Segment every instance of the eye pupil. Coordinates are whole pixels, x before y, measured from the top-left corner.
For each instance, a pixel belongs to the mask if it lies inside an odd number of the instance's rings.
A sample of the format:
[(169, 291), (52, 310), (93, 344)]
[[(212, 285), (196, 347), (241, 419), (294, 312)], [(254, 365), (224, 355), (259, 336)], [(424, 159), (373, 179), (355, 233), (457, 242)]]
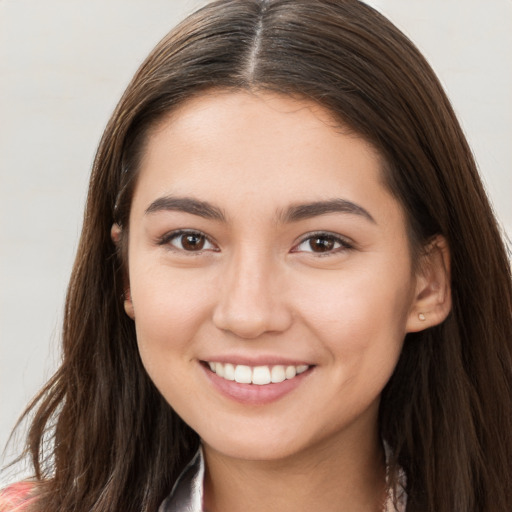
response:
[(330, 237), (315, 237), (310, 240), (309, 244), (312, 251), (317, 252), (326, 252), (331, 250), (334, 248), (335, 242), (334, 238)]
[(194, 251), (198, 251), (204, 248), (205, 242), (205, 237), (201, 235), (197, 234), (187, 234), (182, 236), (182, 241), (181, 239), (182, 246), (185, 250)]

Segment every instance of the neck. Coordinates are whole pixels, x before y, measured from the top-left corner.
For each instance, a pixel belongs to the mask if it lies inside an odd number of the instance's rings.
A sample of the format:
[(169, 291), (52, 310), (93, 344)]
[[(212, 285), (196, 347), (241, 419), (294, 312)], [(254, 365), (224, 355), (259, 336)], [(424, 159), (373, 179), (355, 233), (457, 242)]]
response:
[(278, 460), (249, 460), (227, 457), (205, 444), (204, 449), (206, 468), (204, 494), (205, 510), (209, 512), (259, 512), (263, 510), (270, 512), (298, 512), (316, 510), (327, 512), (380, 512), (383, 508), (386, 493), (385, 470), (385, 459), (379, 435), (366, 439), (347, 439), (343, 442), (330, 439), (303, 452)]

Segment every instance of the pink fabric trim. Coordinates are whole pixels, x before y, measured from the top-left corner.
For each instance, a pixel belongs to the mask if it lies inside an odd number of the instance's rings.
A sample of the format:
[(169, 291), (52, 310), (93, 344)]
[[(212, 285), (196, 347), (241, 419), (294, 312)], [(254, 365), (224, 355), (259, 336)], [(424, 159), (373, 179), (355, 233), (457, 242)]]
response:
[(0, 491), (0, 512), (21, 512), (26, 510), (36, 499), (34, 493), (36, 486), (36, 482), (21, 482), (11, 485)]

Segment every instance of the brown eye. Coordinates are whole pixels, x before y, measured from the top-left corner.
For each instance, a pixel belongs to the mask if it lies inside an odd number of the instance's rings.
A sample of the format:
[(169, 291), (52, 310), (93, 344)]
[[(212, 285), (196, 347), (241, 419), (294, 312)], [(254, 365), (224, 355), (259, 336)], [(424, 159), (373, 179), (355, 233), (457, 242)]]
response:
[(214, 251), (218, 250), (206, 235), (200, 232), (192, 231), (176, 231), (161, 238), (159, 245), (170, 245), (171, 247), (180, 251), (189, 252)]
[(327, 237), (314, 237), (309, 240), (309, 246), (313, 252), (326, 252), (330, 251), (334, 249), (336, 244), (336, 240), (332, 237)]
[(303, 239), (301, 243), (296, 246), (293, 250), (293, 252), (301, 252), (317, 254), (322, 254), (337, 253), (346, 250), (352, 249), (354, 247), (341, 236), (337, 236), (327, 233), (319, 233), (317, 234), (313, 234)]
[(179, 237), (181, 242), (181, 245), (184, 250), (191, 251), (199, 251), (203, 249), (205, 245), (206, 239), (204, 235), (196, 234), (184, 234)]

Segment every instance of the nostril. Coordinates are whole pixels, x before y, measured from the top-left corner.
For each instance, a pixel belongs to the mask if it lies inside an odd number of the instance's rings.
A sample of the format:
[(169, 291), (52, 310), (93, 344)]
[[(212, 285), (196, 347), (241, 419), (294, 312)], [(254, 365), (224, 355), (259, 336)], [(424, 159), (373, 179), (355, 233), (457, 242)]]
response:
[(266, 302), (263, 297), (261, 303), (252, 305), (246, 304), (233, 304), (233, 301), (227, 304), (220, 304), (213, 313), (213, 322), (216, 327), (222, 331), (231, 333), (242, 339), (255, 339), (265, 333), (274, 332), (283, 332), (289, 328), (292, 322), (292, 315), (285, 305), (274, 302)]

